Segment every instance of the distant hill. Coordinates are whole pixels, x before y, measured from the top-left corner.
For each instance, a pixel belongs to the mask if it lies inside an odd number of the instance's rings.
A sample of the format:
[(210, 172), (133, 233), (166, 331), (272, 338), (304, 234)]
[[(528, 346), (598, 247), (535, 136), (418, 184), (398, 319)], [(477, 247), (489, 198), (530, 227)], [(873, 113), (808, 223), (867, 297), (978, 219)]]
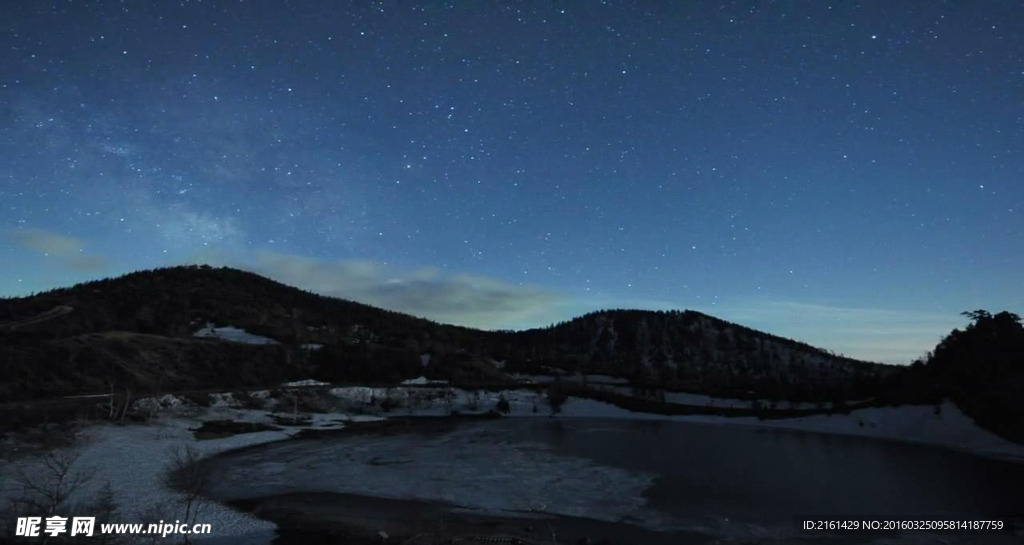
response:
[(626, 377), (638, 383), (741, 396), (752, 392), (762, 397), (795, 400), (826, 400), (871, 397), (884, 377), (893, 371), (893, 367), (838, 356), (807, 344), (761, 332), (694, 311), (667, 311), (611, 310), (591, 313), (551, 327), (520, 332), (508, 337), (496, 352), (507, 358), (510, 367), (540, 371), (544, 366)]
[[(652, 387), (681, 388), (712, 393), (805, 400), (853, 399), (874, 396), (894, 368), (838, 356), (799, 342), (774, 336), (692, 311), (663, 312), (618, 310), (596, 312), (551, 327), (522, 331), (483, 331), (443, 324), (350, 301), (313, 294), (240, 269), (185, 266), (137, 272), (21, 298), (0, 299), (0, 401), (90, 393), (126, 388), (147, 392), (268, 385), (289, 379), (312, 377), (335, 381), (392, 382), (422, 374), (463, 384), (499, 384), (511, 374), (551, 370), (610, 374)], [(208, 325), (235, 327), (273, 340), (279, 344), (255, 345), (193, 336)]]

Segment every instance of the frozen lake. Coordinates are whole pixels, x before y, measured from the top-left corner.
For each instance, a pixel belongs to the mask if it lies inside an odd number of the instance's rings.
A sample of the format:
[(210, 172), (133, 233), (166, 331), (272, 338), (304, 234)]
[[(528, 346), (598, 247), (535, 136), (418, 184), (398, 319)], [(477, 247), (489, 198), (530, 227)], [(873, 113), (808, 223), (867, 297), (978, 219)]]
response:
[(718, 536), (783, 537), (793, 532), (794, 520), (829, 517), (896, 519), (983, 519), (1024, 513), (1024, 465), (920, 445), (853, 437), (713, 424), (580, 418), (509, 418), (497, 420), (437, 420), (377, 431), (274, 443), (213, 458), (216, 485), (213, 496), (224, 501), (298, 492), (328, 492), (438, 501), (495, 514), (512, 514), (535, 511), (621, 522), (656, 530), (694, 530)]

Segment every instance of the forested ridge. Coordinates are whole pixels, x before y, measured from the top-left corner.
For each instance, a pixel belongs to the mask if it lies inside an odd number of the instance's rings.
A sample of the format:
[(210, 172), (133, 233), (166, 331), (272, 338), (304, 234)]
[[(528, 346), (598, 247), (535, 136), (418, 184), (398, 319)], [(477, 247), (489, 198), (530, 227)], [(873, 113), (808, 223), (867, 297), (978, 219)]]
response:
[[(947, 396), (1002, 435), (1012, 435), (1022, 428), (1022, 331), (1017, 314), (971, 311), (967, 329), (953, 331), (925, 358), (908, 367), (863, 362), (693, 311), (604, 310), (547, 327), (522, 331), (484, 331), (443, 324), (354, 302), (310, 293), (240, 269), (186, 266), (143, 271), (45, 292), (28, 297), (0, 299), (0, 401), (35, 399), (124, 388), (143, 393), (192, 388), (240, 388), (310, 377), (337, 382), (391, 383), (423, 374), (467, 386), (509, 383), (512, 373), (595, 373), (624, 378), (648, 389), (679, 390), (748, 398), (845, 403), (850, 400), (874, 399), (881, 403), (935, 403)], [(209, 325), (234, 326), (279, 342), (265, 346), (193, 337), (194, 332)]]

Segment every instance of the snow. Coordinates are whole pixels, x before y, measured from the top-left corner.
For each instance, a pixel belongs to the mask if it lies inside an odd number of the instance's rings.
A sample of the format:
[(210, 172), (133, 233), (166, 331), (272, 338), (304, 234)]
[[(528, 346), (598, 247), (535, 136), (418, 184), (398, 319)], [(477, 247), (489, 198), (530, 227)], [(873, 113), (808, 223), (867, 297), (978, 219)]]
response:
[(1009, 441), (979, 427), (952, 403), (947, 401), (936, 410), (935, 406), (907, 406), (895, 408), (867, 408), (853, 411), (848, 415), (818, 415), (793, 419), (762, 421), (759, 425), (778, 428), (902, 440), (937, 445), (984, 455), (1024, 461), (1024, 446)]
[[(240, 408), (246, 403), (230, 393), (212, 394), (212, 406), (200, 409), (173, 395), (140, 401), (137, 407), (158, 417), (149, 423), (128, 425), (96, 424), (81, 432), (76, 448), (80, 456), (76, 467), (91, 469), (96, 474), (80, 492), (82, 499), (95, 494), (107, 481), (111, 484), (124, 521), (148, 523), (157, 511), (166, 521), (177, 512), (176, 493), (163, 487), (162, 479), (171, 450), (191, 445), (204, 457), (241, 447), (286, 439), (303, 428), (327, 429), (344, 427), (346, 422), (378, 420), (388, 416), (482, 413), (494, 410), (501, 399), (508, 401), (510, 417), (548, 417), (552, 412), (543, 394), (531, 390), (473, 391), (433, 385), (422, 376), (406, 382), (416, 386), (386, 388), (362, 386), (335, 387), (325, 391), (343, 406), (336, 413), (299, 413), (306, 426), (283, 426), (292, 414)], [(361, 440), (362, 447), (344, 455), (359, 458), (386, 454), (397, 460), (412, 456), (442, 472), (466, 472), (466, 483), (479, 482), (498, 466), (516, 476), (516, 457), (530, 456), (552, 471), (512, 478), (516, 490), (498, 495), (466, 487), (454, 490), (432, 489), (430, 482), (403, 482), (402, 465), (379, 464), (379, 471), (395, 471), (394, 477), (378, 476), (389, 480), (393, 497), (440, 499), (492, 509), (539, 509), (536, 503), (544, 499), (563, 507), (566, 514), (587, 515), (594, 505), (574, 502), (594, 491), (611, 487), (622, 491), (620, 498), (641, 498), (652, 476), (616, 471), (558, 457), (530, 443), (506, 442), (492, 445), (482, 440), (476, 450), (459, 453), (459, 464), (452, 464), (442, 445), (403, 443), (370, 435)], [(662, 420), (748, 426), (851, 435), (916, 442), (1024, 462), (1024, 445), (1013, 444), (979, 427), (949, 401), (937, 406), (878, 407), (854, 410), (848, 414), (819, 415), (788, 419), (733, 418), (707, 415), (661, 415), (631, 412), (604, 402), (571, 397), (562, 405), (558, 418), (575, 417)], [(217, 504), (208, 503), (197, 521), (212, 524), (213, 534), (206, 542), (222, 539), (231, 542), (261, 544), (273, 539), (275, 525)], [(285, 430), (241, 434), (198, 442), (189, 431), (204, 420), (229, 420), (282, 425)], [(40, 458), (28, 458), (13, 462), (0, 462), (0, 501), (17, 493), (12, 477), (18, 467), (28, 468), (40, 465)], [(722, 400), (696, 394), (677, 394), (671, 401), (696, 405), (728, 406), (741, 400)], [(628, 503), (600, 506), (602, 517), (638, 515), (638, 505)], [(585, 476), (563, 494), (558, 492), (560, 484), (544, 479), (571, 474)], [(281, 385), (288, 387), (327, 385), (309, 378)], [(248, 394), (273, 405), (268, 390)], [(252, 472), (275, 471), (273, 463), (251, 467)], [(367, 463), (354, 463), (351, 471), (365, 471)], [(349, 483), (365, 482), (354, 472)], [(353, 491), (377, 495), (373, 489)]]
[(328, 386), (331, 384), (326, 382), (320, 381), (313, 379), (306, 379), (302, 380), (283, 383), (282, 382), (281, 387), (300, 387), (323, 386)]
[[(379, 417), (338, 413), (320, 413), (308, 415), (312, 421), (306, 426), (287, 427), (283, 430), (246, 433), (215, 439), (197, 441), (191, 431), (207, 420), (226, 420), (272, 424), (271, 415), (265, 411), (233, 408), (239, 404), (231, 394), (213, 394), (220, 402), (202, 410), (172, 395), (140, 400), (135, 407), (159, 416), (146, 423), (120, 425), (109, 423), (95, 423), (79, 432), (74, 446), (69, 450), (78, 456), (72, 469), (92, 476), (70, 499), (71, 503), (92, 499), (105, 484), (109, 483), (117, 503), (120, 522), (149, 524), (182, 516), (183, 508), (178, 494), (164, 486), (163, 479), (173, 452), (191, 446), (203, 458), (226, 451), (286, 439), (304, 429), (335, 429), (344, 427), (344, 422), (380, 421)], [(276, 525), (214, 502), (204, 501), (195, 522), (211, 524), (212, 533), (207, 536), (193, 536), (193, 542), (211, 544), (219, 542), (259, 545), (269, 544), (276, 536)], [(17, 497), (22, 492), (13, 478), (20, 469), (32, 475), (42, 468), (42, 457), (31, 457), (11, 462), (0, 460), (0, 502)]]
[(658, 415), (646, 413), (634, 413), (607, 403), (587, 399), (569, 398), (562, 407), (561, 416), (671, 420), (683, 422), (698, 422), (749, 426), (889, 439), (934, 445), (991, 457), (1004, 458), (1024, 462), (1024, 446), (1006, 440), (978, 426), (949, 401), (942, 403), (937, 411), (934, 405), (922, 406), (876, 407), (854, 410), (847, 414), (818, 415), (784, 419), (759, 419), (755, 417), (729, 417), (706, 415)]
[[(362, 434), (346, 437), (344, 442), (290, 443), (275, 446), (271, 457), (260, 452), (244, 453), (230, 459), (230, 470), (223, 471), (215, 495), (231, 499), (308, 489), (389, 498), (447, 502), (470, 512), (509, 516), (544, 513), (577, 516), (609, 521), (625, 520), (650, 529), (682, 529), (704, 531), (714, 535), (773, 538), (785, 529), (714, 519), (682, 522), (649, 507), (645, 495), (657, 478), (655, 472), (617, 467), (576, 456), (567, 455), (543, 441), (528, 439), (512, 428), (479, 424), (457, 427), (442, 434)], [(857, 420), (872, 417), (876, 436), (884, 437), (886, 433), (904, 433), (913, 439), (938, 443), (977, 439), (977, 428), (951, 405), (946, 403), (938, 415), (933, 407), (911, 407), (855, 411), (848, 417), (821, 417), (829, 426), (816, 425), (814, 418), (785, 421), (794, 429), (868, 435)], [(558, 418), (597, 417), (616, 419), (655, 419), (769, 427), (779, 427), (780, 421), (702, 416), (680, 417), (630, 413), (609, 404), (570, 397)], [(538, 401), (534, 392), (513, 391), (502, 394), (513, 403), (525, 405)], [(344, 394), (380, 395), (385, 391), (369, 388), (363, 390), (343, 389)], [(455, 400), (466, 401), (476, 395), (488, 400), (484, 393), (456, 392)], [(912, 431), (917, 425), (929, 430), (915, 436)], [(969, 445), (984, 449), (993, 446), (969, 441)], [(400, 389), (389, 389), (397, 400)], [(892, 543), (909, 543), (903, 536)], [(535, 413), (520, 412), (517, 416), (528, 417)], [(537, 414), (548, 417), (546, 409)]]
[(667, 392), (664, 394), (666, 402), (671, 403), (687, 405), (707, 406), (737, 408), (740, 407), (749, 407), (752, 402), (736, 399), (717, 398), (710, 396), (685, 392)]
[[(497, 409), (498, 402), (503, 397), (508, 401), (510, 411), (507, 416), (520, 416), (534, 414), (550, 414), (545, 408), (546, 403), (540, 394), (527, 390), (508, 390), (501, 392), (481, 391), (471, 391), (445, 387), (398, 387), (390, 388), (359, 386), (333, 387), (329, 393), (352, 405), (349, 410), (354, 409), (369, 413), (387, 416), (447, 416), (455, 412), (462, 414), (482, 414)], [(533, 413), (536, 406), (538, 413)]]
[(192, 337), (207, 338), (216, 338), (233, 342), (249, 344), (281, 344), (277, 341), (267, 337), (252, 334), (242, 329), (233, 326), (215, 327), (211, 323), (207, 323), (205, 327), (194, 333)]
[(134, 409), (148, 413), (153, 413), (158, 411), (178, 409), (186, 403), (180, 398), (171, 394), (167, 394), (157, 398), (144, 398), (137, 401), (134, 405)]
[[(199, 442), (194, 439), (188, 428), (197, 424), (193, 419), (164, 418), (154, 422), (131, 425), (97, 424), (80, 432), (73, 451), (79, 455), (72, 469), (91, 474), (91, 478), (72, 496), (71, 501), (85, 501), (95, 496), (104, 485), (109, 483), (117, 502), (120, 521), (131, 523), (155, 524), (159, 519), (172, 520), (183, 515), (184, 509), (176, 493), (164, 487), (162, 480), (170, 457), (175, 450), (187, 446), (192, 446), (204, 457), (228, 450), (288, 438), (285, 432), (258, 432)], [(194, 541), (211, 543), (225, 538), (233, 543), (267, 544), (276, 534), (276, 525), (212, 502), (204, 502), (196, 522), (211, 524), (212, 534), (207, 537), (194, 536)], [(18, 489), (8, 477), (0, 482), (0, 496), (10, 498), (18, 495)], [(10, 463), (31, 473), (42, 462), (38, 457)], [(10, 477), (16, 471), (15, 467), (4, 467), (3, 474)]]
[(214, 393), (210, 395), (211, 403), (211, 407), (222, 407), (235, 406), (239, 405), (239, 402), (232, 393)]
[(436, 385), (443, 384), (447, 384), (448, 382), (444, 380), (435, 380), (429, 379), (424, 376), (421, 376), (416, 378), (404, 380), (401, 384), (404, 385), (425, 385), (432, 384)]
[[(747, 400), (727, 398), (718, 398), (701, 394), (685, 392), (665, 392), (665, 401), (670, 403), (728, 408), (749, 408), (753, 400)], [(768, 399), (758, 399), (757, 402), (764, 406), (771, 406), (774, 402), (780, 409), (813, 409), (819, 407), (817, 403), (804, 402), (796, 403), (786, 401), (778, 402)], [(832, 402), (822, 402), (821, 408), (832, 408)], [(857, 403), (850, 400), (850, 404)]]
[[(992, 457), (1006, 458), (1024, 461), (1024, 446), (1006, 440), (978, 426), (952, 403), (948, 401), (939, 406), (875, 407), (853, 410), (848, 414), (817, 415), (795, 418), (762, 420), (755, 417), (731, 417), (707, 415), (662, 415), (629, 411), (608, 403), (571, 396), (562, 406), (559, 416), (667, 420), (753, 426), (801, 431), (861, 436), (929, 444)], [(504, 397), (509, 403), (511, 417), (546, 416), (551, 415), (550, 406), (542, 394), (529, 390), (508, 390), (501, 392), (469, 391), (452, 388), (388, 388), (353, 386), (330, 389), (331, 394), (351, 403), (361, 405), (365, 411), (388, 416), (421, 415), (441, 416), (457, 412), (465, 414), (482, 413), (495, 409), (500, 398)], [(721, 399), (695, 394), (681, 394), (673, 401), (702, 406), (731, 407), (749, 407), (750, 401)], [(386, 400), (390, 410), (382, 410)]]
[[(948, 401), (939, 406), (876, 407), (853, 410), (848, 414), (817, 415), (795, 418), (762, 420), (755, 417), (731, 417), (707, 415), (662, 415), (629, 411), (608, 403), (582, 398), (571, 397), (562, 405), (559, 417), (588, 417), (666, 420), (752, 426), (881, 438), (928, 444), (994, 457), (1024, 460), (1024, 446), (1006, 440), (978, 426), (952, 403)], [(495, 409), (500, 398), (504, 397), (509, 403), (511, 417), (546, 416), (552, 414), (544, 395), (530, 390), (508, 390), (501, 392), (469, 391), (452, 388), (390, 388), (351, 386), (330, 389), (331, 394), (350, 403), (361, 405), (364, 411), (387, 416), (426, 415), (441, 416), (457, 412), (465, 414), (482, 413)], [(731, 407), (749, 407), (750, 401), (721, 399), (695, 394), (681, 394), (673, 401), (702, 406)], [(390, 408), (383, 411), (385, 400)]]
[[(664, 402), (674, 404), (705, 407), (728, 408), (740, 408), (749, 409), (754, 400), (747, 399), (723, 398), (688, 392), (664, 392)], [(798, 409), (809, 410), (819, 408), (819, 403), (780, 401), (763, 398), (755, 400), (764, 407), (773, 406), (773, 405), (781, 409)], [(622, 395), (633, 396), (634, 390), (633, 386), (601, 385), (597, 382), (590, 382), (594, 389), (612, 392)], [(820, 404), (820, 408), (832, 408), (832, 402), (824, 402)], [(867, 400), (848, 400), (848, 404), (852, 405)]]
[(558, 380), (577, 383), (585, 382), (595, 385), (599, 384), (612, 385), (630, 384), (628, 379), (600, 374), (560, 374), (556, 375), (546, 374), (512, 374), (513, 378), (522, 382), (545, 383), (550, 383)]

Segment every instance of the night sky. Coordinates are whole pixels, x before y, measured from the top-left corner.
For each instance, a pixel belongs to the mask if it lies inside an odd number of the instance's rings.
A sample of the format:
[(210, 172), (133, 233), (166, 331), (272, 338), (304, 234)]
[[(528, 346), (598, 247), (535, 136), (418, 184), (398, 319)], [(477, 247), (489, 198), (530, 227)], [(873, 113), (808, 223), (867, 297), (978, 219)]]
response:
[(190, 263), (239, 266), (300, 287), (441, 320), (484, 328), (535, 328), (601, 308), (694, 309), (856, 357), (904, 364), (932, 348), (971, 309), (1024, 311), (1024, 7), (1018, 2), (538, 2), (372, 3), (314, 2), (26, 2), (4, 2), (0, 32), (0, 296), (20, 295), (139, 269)]

